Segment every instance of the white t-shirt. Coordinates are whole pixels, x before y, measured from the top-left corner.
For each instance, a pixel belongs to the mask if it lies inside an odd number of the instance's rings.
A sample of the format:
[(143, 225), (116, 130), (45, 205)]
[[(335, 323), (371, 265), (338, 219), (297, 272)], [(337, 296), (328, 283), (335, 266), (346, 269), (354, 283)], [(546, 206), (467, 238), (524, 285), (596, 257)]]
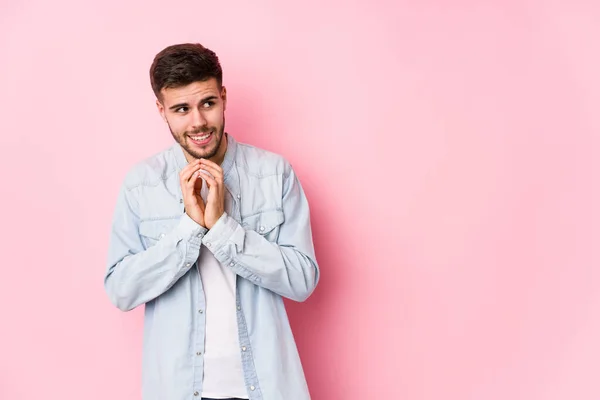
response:
[[(198, 262), (206, 303), (205, 309), (206, 327), (204, 361), (204, 371), (202, 396), (214, 399), (235, 397), (248, 399), (245, 387), (238, 334), (236, 307), (236, 277), (233, 271), (222, 266), (209, 249), (202, 245)], [(202, 187), (201, 196), (206, 201), (207, 191), (205, 182)]]

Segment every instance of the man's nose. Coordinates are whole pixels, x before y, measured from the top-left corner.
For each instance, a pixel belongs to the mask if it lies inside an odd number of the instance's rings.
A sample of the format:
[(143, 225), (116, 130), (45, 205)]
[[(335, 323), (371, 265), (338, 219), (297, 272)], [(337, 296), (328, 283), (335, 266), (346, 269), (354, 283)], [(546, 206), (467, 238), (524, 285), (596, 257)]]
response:
[(195, 129), (203, 127), (207, 124), (207, 121), (202, 111), (196, 109), (196, 110), (193, 111), (193, 119), (192, 124)]

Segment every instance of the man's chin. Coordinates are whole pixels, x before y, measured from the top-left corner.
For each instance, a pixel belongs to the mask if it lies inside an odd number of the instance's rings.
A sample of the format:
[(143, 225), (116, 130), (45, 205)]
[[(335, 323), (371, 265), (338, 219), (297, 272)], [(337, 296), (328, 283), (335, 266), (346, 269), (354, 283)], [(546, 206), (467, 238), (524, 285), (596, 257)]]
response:
[(191, 156), (196, 159), (204, 158), (205, 159), (209, 159), (213, 157), (218, 153), (223, 136), (216, 136), (212, 138), (211, 142), (206, 147), (197, 145), (192, 142), (186, 135), (184, 138), (179, 140), (180, 146)]
[(215, 156), (217, 152), (216, 149), (207, 150), (203, 151), (199, 151), (196, 149), (186, 147), (186, 151), (192, 156), (197, 159), (203, 158), (205, 159), (209, 159)]

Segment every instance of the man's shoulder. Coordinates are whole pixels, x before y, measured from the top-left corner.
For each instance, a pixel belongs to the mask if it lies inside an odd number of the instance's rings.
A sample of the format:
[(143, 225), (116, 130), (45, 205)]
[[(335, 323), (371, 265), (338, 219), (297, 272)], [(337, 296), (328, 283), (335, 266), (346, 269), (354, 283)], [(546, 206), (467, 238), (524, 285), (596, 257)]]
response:
[(246, 173), (259, 177), (285, 174), (289, 173), (291, 166), (287, 159), (280, 154), (252, 145), (245, 143), (237, 143), (238, 147), (236, 158), (236, 162), (239, 168), (243, 168)]
[(127, 189), (132, 189), (138, 186), (143, 185), (154, 186), (170, 177), (176, 170), (174, 163), (171, 156), (172, 147), (168, 147), (137, 162), (131, 167), (126, 174), (124, 182)]

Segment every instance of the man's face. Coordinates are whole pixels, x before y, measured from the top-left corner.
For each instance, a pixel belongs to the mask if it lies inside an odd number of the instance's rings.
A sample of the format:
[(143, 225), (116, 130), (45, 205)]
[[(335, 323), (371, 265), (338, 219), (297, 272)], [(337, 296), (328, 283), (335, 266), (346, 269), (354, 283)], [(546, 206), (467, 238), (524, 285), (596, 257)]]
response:
[(219, 88), (216, 79), (212, 78), (205, 81), (198, 81), (185, 86), (174, 88), (165, 88), (161, 90), (162, 102), (157, 100), (157, 106), (161, 115), (167, 124), (175, 140), (179, 143), (186, 153), (186, 158), (190, 161), (194, 159), (203, 158), (221, 161), (225, 153), (227, 143), (223, 139), (225, 119), (224, 114), (226, 107), (226, 87)]

